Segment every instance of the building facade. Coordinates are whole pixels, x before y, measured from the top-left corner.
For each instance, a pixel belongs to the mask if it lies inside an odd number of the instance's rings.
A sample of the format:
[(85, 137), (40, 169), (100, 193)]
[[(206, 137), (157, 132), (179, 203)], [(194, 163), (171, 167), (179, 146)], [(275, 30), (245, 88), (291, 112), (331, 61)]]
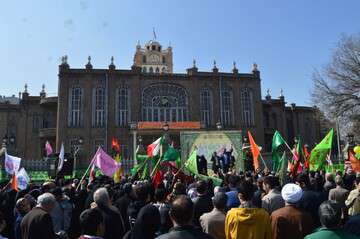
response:
[(207, 72), (199, 71), (194, 60), (192, 67), (187, 69), (186, 73), (173, 73), (172, 47), (163, 50), (161, 44), (153, 40), (147, 43), (143, 49), (138, 43), (134, 57), (134, 63), (131, 69), (117, 69), (112, 58), (108, 69), (93, 69), (90, 56), (84, 68), (71, 68), (65, 55), (62, 59), (58, 75), (58, 97), (47, 97), (44, 88), (38, 96), (30, 96), (25, 89), (17, 103), (0, 103), (0, 113), (1, 135), (16, 135), (16, 142), (14, 149), (22, 158), (41, 158), (44, 154), (43, 150), (46, 139), (53, 144), (58, 152), (63, 142), (67, 153), (71, 153), (81, 144), (81, 156), (76, 166), (85, 167), (98, 146), (102, 146), (110, 151), (111, 138), (115, 137), (119, 139), (123, 157), (132, 158), (140, 137), (142, 144), (147, 145), (164, 133), (161, 124), (168, 122), (170, 126), (169, 134), (176, 147), (179, 145), (180, 132), (186, 130), (241, 130), (245, 132), (250, 129), (258, 145), (265, 145), (265, 149), (269, 152), (269, 143), (276, 128), (285, 136), (289, 143), (296, 135), (301, 135), (309, 146), (319, 141), (320, 136), (316, 114), (316, 108), (308, 107), (299, 107), (294, 104), (287, 106), (283, 95), (276, 99), (272, 99), (269, 93), (263, 100), (261, 94), (261, 75), (255, 63), (249, 73), (240, 73), (234, 64), (232, 72), (220, 72), (215, 61), (212, 70)]

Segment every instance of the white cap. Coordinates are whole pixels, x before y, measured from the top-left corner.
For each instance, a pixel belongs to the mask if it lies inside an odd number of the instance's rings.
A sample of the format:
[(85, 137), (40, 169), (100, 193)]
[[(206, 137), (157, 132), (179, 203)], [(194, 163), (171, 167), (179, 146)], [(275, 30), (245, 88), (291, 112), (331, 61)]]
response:
[(290, 184), (286, 184), (282, 189), (281, 193), (282, 197), (286, 202), (291, 203), (296, 203), (302, 198), (303, 192), (300, 186), (297, 185), (292, 183), (288, 183)]

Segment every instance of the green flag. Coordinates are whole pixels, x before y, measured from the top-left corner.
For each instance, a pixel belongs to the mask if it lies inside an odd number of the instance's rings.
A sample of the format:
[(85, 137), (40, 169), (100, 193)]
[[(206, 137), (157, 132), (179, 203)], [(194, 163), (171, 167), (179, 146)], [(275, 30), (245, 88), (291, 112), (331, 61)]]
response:
[(196, 175), (202, 180), (206, 180), (211, 179), (213, 181), (213, 185), (216, 186), (221, 186), (222, 182), (222, 179), (221, 179), (217, 177), (212, 176), (208, 176), (200, 174)]
[(284, 139), (282, 137), (278, 131), (275, 131), (272, 142), (272, 158), (273, 170), (277, 172), (280, 170), (280, 165), (281, 157), (279, 152), (279, 147), (285, 143)]
[(169, 145), (165, 153), (164, 153), (162, 161), (176, 161), (180, 156), (179, 151), (175, 149), (172, 145)]
[(288, 163), (288, 159), (286, 157), (286, 152), (284, 151), (282, 156), (280, 160), (280, 164), (279, 177), (280, 180), (282, 185), (284, 185), (286, 176), (287, 174)]
[(332, 145), (333, 135), (333, 129), (330, 130), (330, 131), (320, 143), (311, 151), (310, 158), (309, 162), (311, 171), (316, 171), (325, 167), (326, 158), (331, 149)]
[(199, 173), (198, 174), (197, 161), (197, 150), (194, 150), (188, 159), (185, 164), (185, 166), (188, 170), (189, 171), (194, 174), (198, 175)]

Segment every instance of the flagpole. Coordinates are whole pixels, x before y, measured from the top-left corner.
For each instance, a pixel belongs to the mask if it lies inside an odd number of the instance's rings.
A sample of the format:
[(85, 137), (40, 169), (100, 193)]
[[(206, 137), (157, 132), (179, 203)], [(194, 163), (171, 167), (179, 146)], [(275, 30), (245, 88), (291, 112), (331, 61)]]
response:
[(267, 164), (266, 164), (264, 159), (263, 158), (261, 152), (259, 155), (265, 167), (265, 170), (267, 168)]
[(79, 182), (78, 186), (77, 186), (75, 191), (78, 191), (78, 189), (80, 186), (86, 175), (90, 169), (91, 167), (94, 163), (94, 159), (92, 159), (92, 160), (85, 172), (82, 177), (80, 181)]

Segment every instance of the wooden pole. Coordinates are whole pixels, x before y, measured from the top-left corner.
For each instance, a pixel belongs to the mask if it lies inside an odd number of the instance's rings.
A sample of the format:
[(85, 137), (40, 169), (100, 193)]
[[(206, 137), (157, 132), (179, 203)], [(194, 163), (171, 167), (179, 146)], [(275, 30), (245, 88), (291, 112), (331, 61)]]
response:
[(78, 189), (84, 179), (90, 168), (93, 164), (94, 162), (94, 158), (89, 165), (87, 169), (83, 175), (80, 181), (79, 182), (78, 187), (77, 185), (76, 191), (78, 191)]

